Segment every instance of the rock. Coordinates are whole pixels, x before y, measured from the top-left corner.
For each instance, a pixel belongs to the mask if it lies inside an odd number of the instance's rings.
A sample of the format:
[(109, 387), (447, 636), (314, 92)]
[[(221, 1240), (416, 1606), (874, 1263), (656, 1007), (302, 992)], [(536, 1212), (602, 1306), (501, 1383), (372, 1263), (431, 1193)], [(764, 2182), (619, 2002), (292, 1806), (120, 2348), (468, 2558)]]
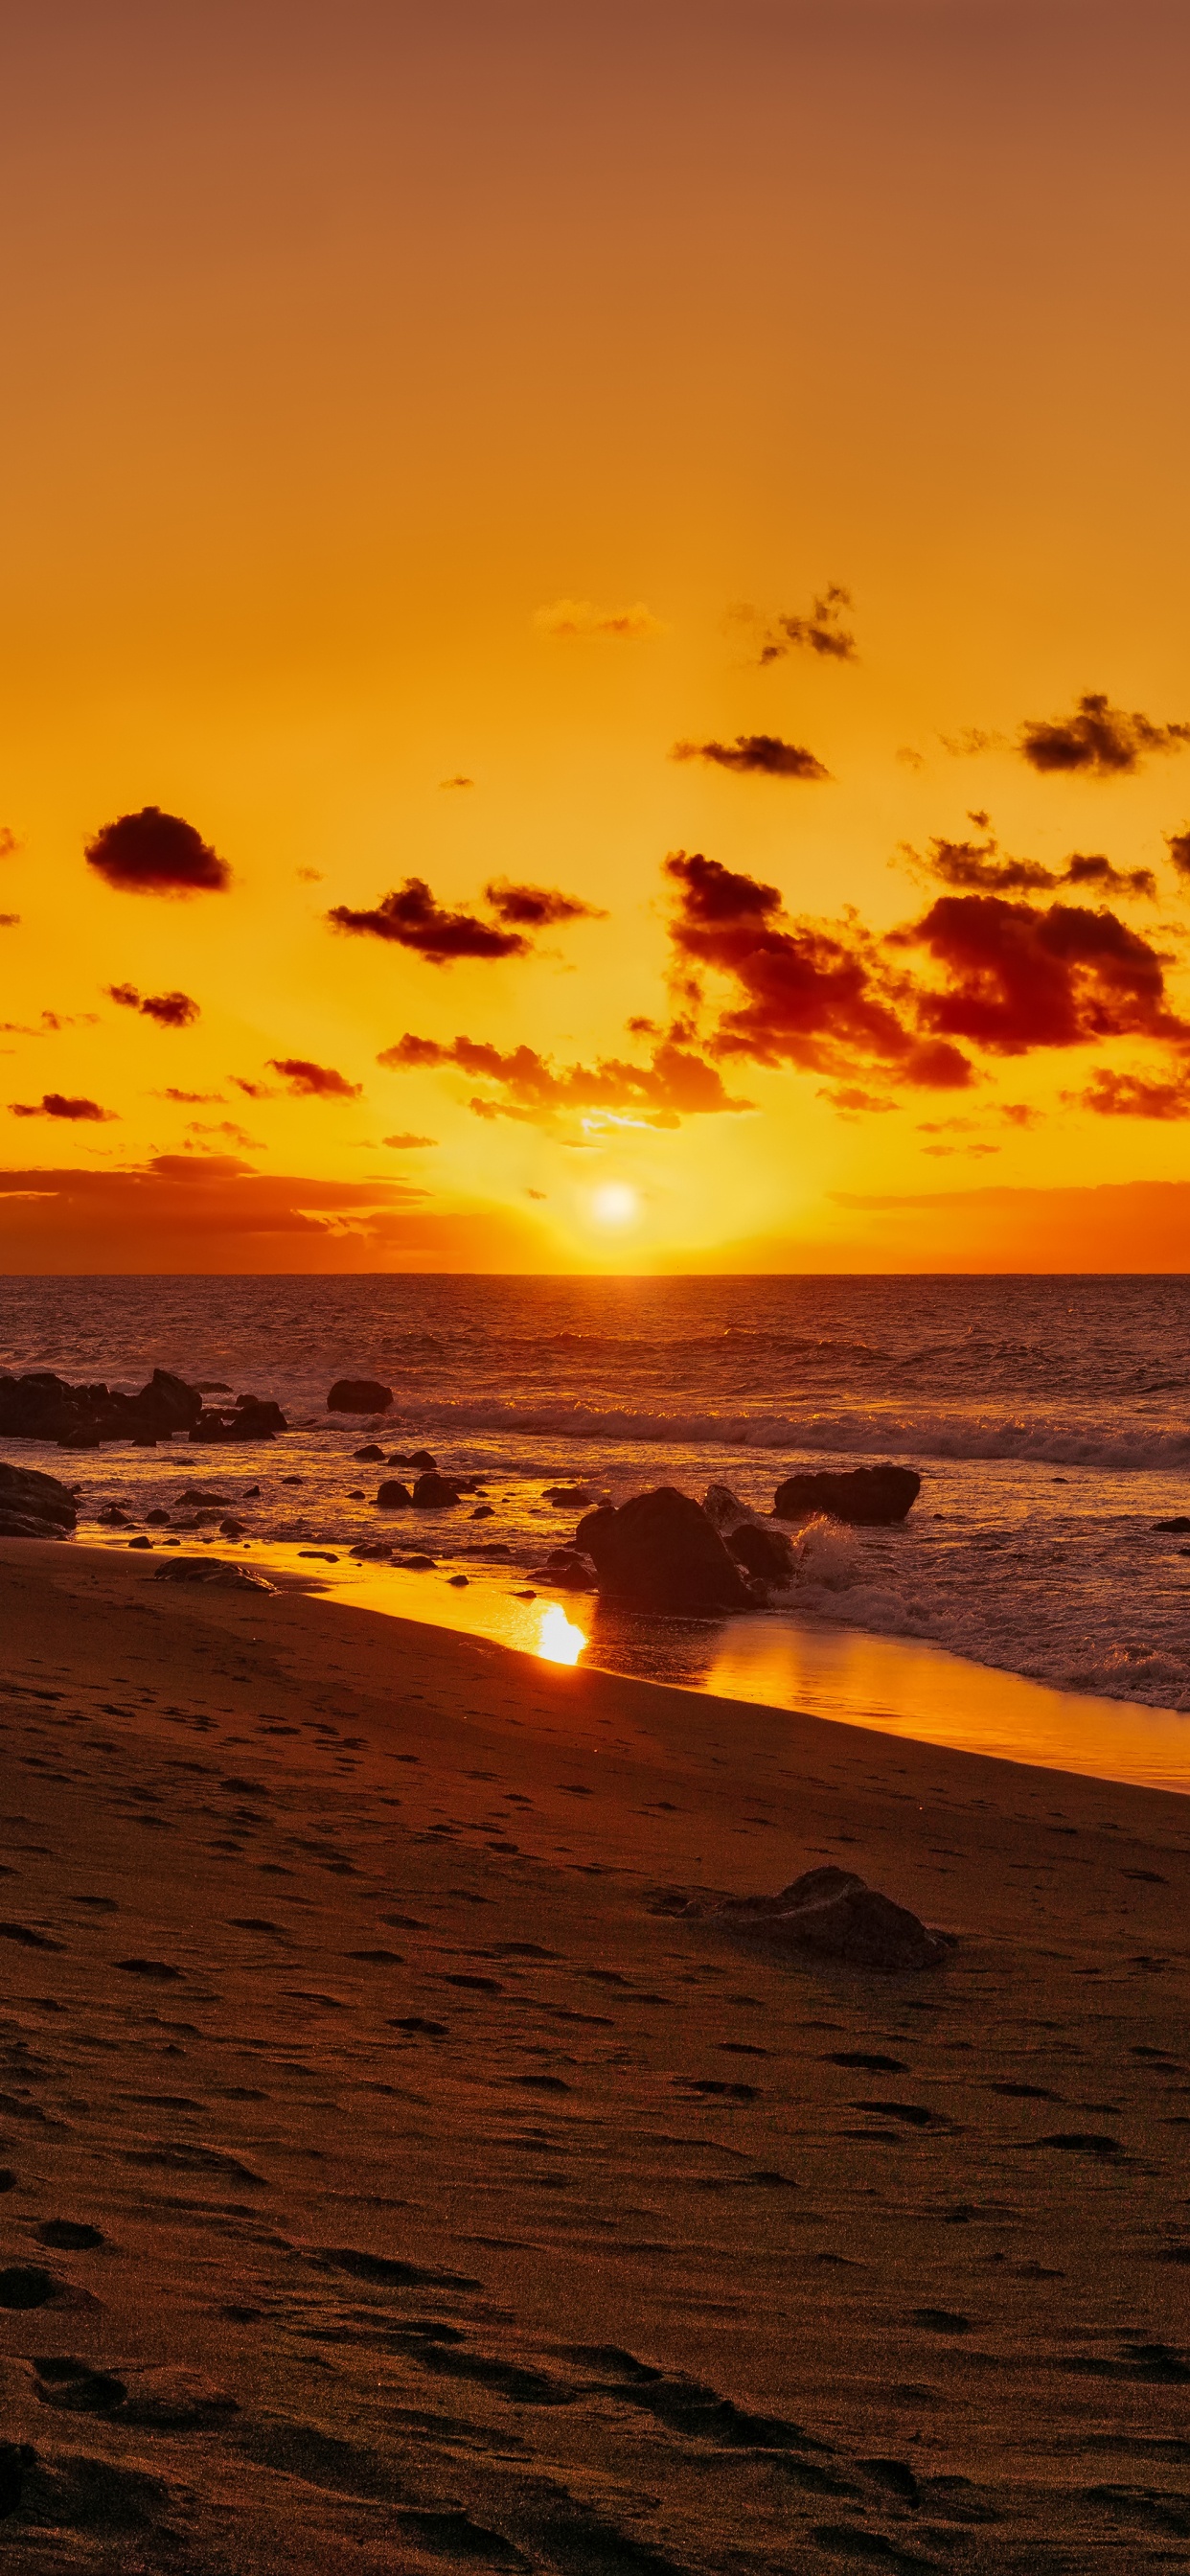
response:
[(784, 1588), (794, 1579), (795, 1562), (791, 1542), (784, 1534), (748, 1521), (743, 1521), (727, 1535), (726, 1544), (731, 1555), (751, 1575), (768, 1584)]
[(557, 1507), (583, 1509), (591, 1507), (595, 1501), (594, 1494), (581, 1486), (556, 1485), (544, 1490), (542, 1500)]
[(0, 1538), (18, 1538), (48, 1540), (62, 1540), (67, 1534), (61, 1525), (33, 1517), (25, 1513), (9, 1510), (0, 1504)]
[(915, 1914), (869, 1886), (855, 1873), (830, 1865), (806, 1872), (774, 1897), (726, 1898), (711, 1910), (717, 1918), (748, 1929), (776, 1948), (810, 1949), (852, 1965), (892, 1973), (940, 1965), (954, 1945), (949, 1937), (927, 1927)]
[(156, 1570), (156, 1580), (195, 1584), (209, 1584), (272, 1593), (275, 1588), (263, 1575), (242, 1565), (213, 1557), (180, 1557)]
[(127, 1543), (130, 1549), (139, 1550), (150, 1550), (153, 1546), (153, 1542), (147, 1535), (141, 1534), (130, 1539)]
[(1154, 1531), (1182, 1535), (1190, 1533), (1190, 1516), (1177, 1516), (1162, 1520), (1151, 1525)]
[(435, 1473), (427, 1472), (420, 1475), (414, 1485), (412, 1499), (415, 1506), (420, 1509), (439, 1509), (458, 1506), (459, 1495), (454, 1482)]
[(229, 1508), (230, 1498), (219, 1495), (200, 1488), (187, 1487), (176, 1499), (179, 1506), (186, 1506), (191, 1508), (224, 1509)]
[(220, 1534), (229, 1539), (235, 1539), (241, 1537), (244, 1533), (246, 1525), (236, 1518), (229, 1516), (220, 1521), (219, 1526)]
[(77, 1512), (73, 1494), (58, 1480), (40, 1471), (19, 1468), (0, 1461), (0, 1511), (47, 1526), (35, 1534), (53, 1535), (76, 1526)]
[(157, 1508), (146, 1513), (145, 1518), (147, 1526), (168, 1526), (169, 1514), (165, 1509)]
[(784, 1481), (777, 1489), (773, 1507), (776, 1518), (799, 1519), (822, 1513), (854, 1525), (877, 1525), (903, 1521), (920, 1493), (921, 1477), (913, 1470), (888, 1463), (844, 1472), (798, 1473)]
[(480, 1504), (472, 1512), (470, 1516), (473, 1520), (481, 1520), (494, 1516), (493, 1507), (487, 1504)]
[(748, 1510), (725, 1484), (712, 1484), (707, 1490), (703, 1506), (707, 1516), (720, 1534), (726, 1536), (742, 1522), (749, 1518)]
[(600, 1593), (635, 1607), (662, 1612), (710, 1612), (754, 1607), (755, 1596), (700, 1504), (670, 1486), (637, 1496), (618, 1508), (602, 1505), (579, 1522), (574, 1549), (589, 1556), (595, 1565)]
[(411, 1453), (405, 1463), (426, 1471), (433, 1471), (437, 1464), (436, 1459), (426, 1449), (422, 1448)]
[(363, 1488), (354, 1488), (348, 1489), (347, 1498), (354, 1500), (366, 1500), (366, 1496)]
[(105, 1382), (73, 1387), (50, 1371), (30, 1372), (18, 1378), (0, 1377), (0, 1435), (48, 1441), (73, 1449), (97, 1447), (102, 1440), (128, 1439), (145, 1446), (189, 1427), (202, 1411), (202, 1394), (172, 1373), (158, 1369), (138, 1393), (131, 1395), (109, 1388)]
[(379, 1463), (384, 1461), (384, 1452), (378, 1444), (370, 1443), (358, 1449), (353, 1454), (354, 1460), (359, 1463)]
[(404, 1557), (398, 1560), (403, 1570), (436, 1570), (436, 1560), (425, 1554), (413, 1554)]
[(388, 1510), (412, 1508), (413, 1496), (406, 1484), (398, 1480), (391, 1479), (383, 1482), (378, 1489), (376, 1500), (377, 1507)]
[(204, 1410), (190, 1428), (190, 1439), (195, 1442), (236, 1441), (269, 1439), (288, 1428), (286, 1416), (276, 1402), (250, 1397), (238, 1398), (233, 1412)]
[(468, 1588), (469, 1578), (461, 1573), (447, 1579), (451, 1588)]
[(585, 1552), (569, 1548), (553, 1550), (538, 1572), (556, 1587), (573, 1591), (587, 1591), (597, 1588), (597, 1573), (593, 1559)]
[(343, 1379), (336, 1382), (329, 1391), (326, 1409), (351, 1414), (371, 1414), (386, 1411), (393, 1403), (393, 1390), (372, 1379)]

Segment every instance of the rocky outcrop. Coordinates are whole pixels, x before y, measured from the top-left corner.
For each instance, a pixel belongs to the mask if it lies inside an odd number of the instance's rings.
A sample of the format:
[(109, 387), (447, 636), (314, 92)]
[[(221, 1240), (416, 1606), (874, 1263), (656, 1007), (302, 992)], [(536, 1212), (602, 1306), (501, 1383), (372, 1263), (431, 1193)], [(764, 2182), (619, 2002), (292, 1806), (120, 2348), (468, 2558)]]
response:
[(413, 1488), (412, 1499), (414, 1506), (420, 1509), (439, 1509), (457, 1506), (460, 1500), (459, 1490), (455, 1482), (434, 1472), (425, 1472), (418, 1476)]
[(365, 1379), (340, 1379), (331, 1387), (327, 1400), (327, 1410), (362, 1415), (384, 1412), (392, 1406), (393, 1390), (376, 1381)]
[(204, 1409), (190, 1431), (191, 1441), (205, 1443), (270, 1439), (287, 1428), (287, 1420), (280, 1406), (271, 1400), (242, 1395), (231, 1411)]
[(775, 1949), (814, 1951), (844, 1963), (885, 1973), (912, 1971), (940, 1965), (954, 1946), (949, 1936), (928, 1928), (914, 1913), (867, 1885), (858, 1874), (830, 1865), (806, 1872), (774, 1897), (725, 1898), (710, 1909), (716, 1918), (746, 1930)]
[(574, 1548), (593, 1559), (600, 1594), (646, 1610), (676, 1613), (710, 1613), (755, 1607), (757, 1597), (700, 1504), (673, 1488), (665, 1487), (635, 1497), (620, 1507), (603, 1506), (585, 1516), (578, 1525)]
[(0, 1537), (60, 1538), (75, 1528), (77, 1515), (74, 1497), (58, 1480), (38, 1471), (21, 1469), (0, 1461)]
[(557, 1588), (573, 1591), (589, 1591), (597, 1588), (597, 1570), (591, 1557), (578, 1549), (560, 1548), (552, 1552), (538, 1571), (541, 1577)]
[(888, 1463), (844, 1472), (802, 1472), (789, 1477), (778, 1487), (773, 1506), (775, 1517), (794, 1521), (823, 1513), (853, 1525), (876, 1525), (903, 1522), (920, 1492), (921, 1478), (915, 1471)]
[(50, 1371), (0, 1377), (0, 1437), (47, 1441), (69, 1448), (93, 1448), (108, 1440), (129, 1440), (144, 1446), (190, 1428), (203, 1413), (202, 1393), (173, 1374), (158, 1368), (139, 1393), (125, 1394), (101, 1382), (74, 1387)]

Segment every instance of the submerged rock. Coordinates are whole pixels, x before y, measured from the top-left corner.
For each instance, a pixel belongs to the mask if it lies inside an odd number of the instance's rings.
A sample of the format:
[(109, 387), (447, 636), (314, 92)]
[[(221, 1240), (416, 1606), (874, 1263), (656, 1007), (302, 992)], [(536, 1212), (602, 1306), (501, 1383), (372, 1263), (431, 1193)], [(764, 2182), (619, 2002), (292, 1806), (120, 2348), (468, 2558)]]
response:
[(844, 1472), (802, 1472), (789, 1477), (778, 1487), (774, 1500), (774, 1516), (785, 1519), (800, 1519), (823, 1513), (853, 1525), (889, 1524), (904, 1520), (920, 1492), (921, 1478), (915, 1471), (888, 1463)]
[(634, 1607), (664, 1612), (711, 1612), (755, 1607), (757, 1597), (700, 1504), (670, 1486), (637, 1496), (618, 1508), (604, 1505), (583, 1517), (576, 1532), (575, 1548), (593, 1560), (600, 1593)]
[(805, 1873), (774, 1897), (724, 1898), (708, 1909), (717, 1919), (745, 1928), (775, 1948), (809, 1949), (849, 1964), (891, 1974), (940, 1965), (954, 1945), (949, 1937), (927, 1927), (913, 1912), (870, 1887), (855, 1873), (829, 1864)]
[(327, 1399), (327, 1410), (363, 1415), (386, 1411), (393, 1402), (393, 1390), (373, 1379), (341, 1379), (331, 1386)]

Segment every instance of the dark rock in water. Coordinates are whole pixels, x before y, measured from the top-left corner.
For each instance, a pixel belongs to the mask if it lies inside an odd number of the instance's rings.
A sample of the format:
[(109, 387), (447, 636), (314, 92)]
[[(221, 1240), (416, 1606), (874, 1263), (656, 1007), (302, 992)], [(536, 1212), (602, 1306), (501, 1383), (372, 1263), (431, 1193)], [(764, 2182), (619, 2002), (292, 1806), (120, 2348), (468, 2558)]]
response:
[(145, 1514), (146, 1524), (152, 1526), (164, 1526), (169, 1524), (169, 1514), (166, 1510), (159, 1508), (150, 1511)]
[(447, 1579), (451, 1588), (468, 1588), (469, 1578), (464, 1574), (459, 1573)]
[(246, 1525), (232, 1515), (222, 1519), (219, 1525), (220, 1534), (226, 1538), (235, 1539), (244, 1535)]
[(190, 1428), (190, 1439), (196, 1442), (236, 1441), (271, 1439), (276, 1433), (288, 1429), (287, 1420), (281, 1408), (272, 1400), (242, 1397), (230, 1413), (204, 1410)]
[(187, 1487), (176, 1498), (178, 1505), (192, 1508), (225, 1509), (229, 1506), (230, 1498), (199, 1488)]
[(422, 1448), (410, 1453), (406, 1463), (411, 1466), (416, 1467), (424, 1471), (433, 1471), (437, 1464), (436, 1459), (426, 1449)]
[[(58, 1480), (40, 1471), (21, 1469), (0, 1461), (0, 1512), (47, 1525), (34, 1534), (51, 1535), (76, 1526), (77, 1512), (73, 1494)], [(8, 1534), (25, 1535), (25, 1531)]]
[(352, 1454), (356, 1462), (363, 1463), (378, 1463), (384, 1461), (384, 1453), (381, 1447), (375, 1443), (368, 1443)]
[(573, 1591), (588, 1591), (597, 1588), (598, 1578), (595, 1564), (591, 1556), (577, 1549), (561, 1548), (551, 1552), (543, 1566), (536, 1570), (556, 1587)]
[(437, 1561), (428, 1555), (419, 1553), (403, 1557), (398, 1561), (403, 1570), (435, 1570)]
[(1190, 1533), (1190, 1516), (1175, 1516), (1152, 1524), (1153, 1531), (1181, 1535)]
[(750, 1517), (748, 1510), (728, 1487), (714, 1482), (707, 1490), (703, 1507), (714, 1527), (724, 1536)]
[(583, 1518), (576, 1531), (575, 1548), (593, 1559), (600, 1593), (642, 1609), (676, 1613), (742, 1609), (755, 1606), (756, 1597), (699, 1503), (670, 1486), (637, 1496), (618, 1508), (603, 1505)]
[(578, 1509), (587, 1509), (595, 1503), (595, 1497), (589, 1490), (579, 1486), (559, 1485), (544, 1489), (542, 1499), (553, 1506)]
[(327, 1397), (327, 1409), (352, 1414), (369, 1414), (386, 1411), (393, 1403), (393, 1392), (390, 1388), (370, 1379), (342, 1379), (333, 1385)]
[(73, 1387), (50, 1371), (30, 1372), (18, 1378), (0, 1377), (0, 1435), (54, 1442), (68, 1448), (93, 1448), (105, 1440), (126, 1439), (145, 1445), (187, 1428), (202, 1411), (201, 1393), (167, 1371), (155, 1370), (148, 1384), (133, 1396), (110, 1388), (103, 1382)]
[(208, 1584), (271, 1593), (276, 1589), (263, 1575), (245, 1566), (212, 1556), (199, 1558), (181, 1556), (156, 1570), (156, 1580), (179, 1583)]
[(8, 1510), (0, 1505), (0, 1538), (15, 1538), (45, 1540), (61, 1540), (67, 1534), (61, 1525), (36, 1518), (24, 1513)]
[(389, 1479), (381, 1483), (376, 1496), (377, 1507), (388, 1510), (412, 1508), (413, 1496), (406, 1484), (396, 1479)]
[(421, 1509), (438, 1509), (457, 1506), (460, 1498), (455, 1483), (435, 1473), (426, 1472), (418, 1476), (413, 1489), (412, 1499), (415, 1506)]
[(805, 1873), (774, 1897), (726, 1898), (709, 1909), (717, 1918), (749, 1930), (775, 1948), (809, 1949), (849, 1964), (888, 1973), (916, 1970), (941, 1964), (954, 1945), (948, 1936), (927, 1928), (915, 1914), (868, 1886), (857, 1874), (829, 1864)]
[(768, 1584), (785, 1587), (791, 1582), (794, 1572), (794, 1558), (791, 1544), (784, 1534), (745, 1520), (727, 1535), (726, 1544), (733, 1557), (751, 1575)]
[(920, 1492), (921, 1478), (915, 1471), (888, 1463), (844, 1472), (796, 1473), (777, 1488), (773, 1506), (775, 1517), (800, 1520), (821, 1512), (853, 1525), (889, 1524), (904, 1520)]
[(494, 1516), (493, 1507), (487, 1504), (480, 1504), (472, 1512), (470, 1516), (474, 1520), (479, 1520)]
[(127, 1543), (130, 1549), (149, 1550), (153, 1547), (153, 1542), (147, 1535), (141, 1534), (133, 1537)]

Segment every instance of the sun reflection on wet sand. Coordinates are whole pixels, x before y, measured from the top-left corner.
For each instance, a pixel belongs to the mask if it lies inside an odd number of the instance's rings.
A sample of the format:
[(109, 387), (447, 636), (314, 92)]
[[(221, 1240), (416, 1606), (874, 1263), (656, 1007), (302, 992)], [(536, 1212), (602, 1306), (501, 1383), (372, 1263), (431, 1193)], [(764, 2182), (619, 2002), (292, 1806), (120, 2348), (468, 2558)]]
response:
[(569, 1620), (563, 1607), (556, 1603), (549, 1606), (541, 1616), (537, 1652), (541, 1658), (559, 1663), (574, 1665), (588, 1641), (585, 1633)]

